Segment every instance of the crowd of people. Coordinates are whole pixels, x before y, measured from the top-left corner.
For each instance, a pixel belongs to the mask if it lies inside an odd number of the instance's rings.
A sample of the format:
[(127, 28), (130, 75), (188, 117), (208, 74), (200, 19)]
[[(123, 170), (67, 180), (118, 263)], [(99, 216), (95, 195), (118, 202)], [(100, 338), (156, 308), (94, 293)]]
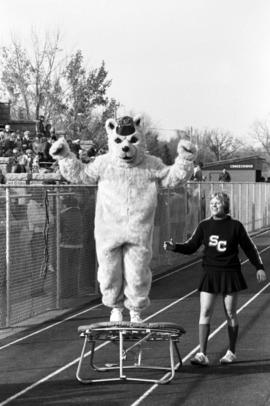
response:
[(52, 143), (56, 140), (56, 136), (52, 133), (50, 133), (48, 128), (47, 133), (37, 133), (37, 135), (32, 135), (29, 130), (23, 131), (19, 130), (13, 131), (8, 123), (0, 134), (0, 156), (10, 158), (9, 162), (10, 164), (10, 172), (14, 173), (33, 172), (39, 172), (42, 167), (43, 170), (54, 171), (54, 161), (50, 155), (49, 150)]
[[(49, 151), (52, 143), (56, 141), (59, 136), (64, 134), (56, 134), (50, 124), (44, 125), (42, 120), (40, 120), (37, 131), (34, 135), (28, 130), (12, 130), (10, 125), (7, 123), (0, 133), (0, 157), (4, 157), (9, 158), (9, 167), (8, 172), (15, 173), (28, 173), (51, 172), (56, 172), (58, 169), (58, 163), (50, 156)], [(71, 150), (82, 162), (86, 163), (90, 162), (97, 153), (97, 150), (93, 144), (86, 150), (80, 146), (80, 139), (73, 140), (67, 139)], [(5, 184), (5, 177), (0, 169), (0, 183)]]

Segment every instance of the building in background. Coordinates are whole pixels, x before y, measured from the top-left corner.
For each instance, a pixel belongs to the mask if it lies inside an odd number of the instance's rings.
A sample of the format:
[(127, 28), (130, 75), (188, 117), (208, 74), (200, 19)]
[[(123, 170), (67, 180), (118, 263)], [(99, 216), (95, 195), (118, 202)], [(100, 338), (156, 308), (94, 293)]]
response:
[(4, 131), (5, 125), (9, 124), (10, 126), (11, 131), (14, 132), (17, 130), (24, 131), (29, 130), (33, 135), (36, 131), (36, 125), (37, 125), (36, 121), (30, 120), (14, 120), (11, 118), (10, 111), (10, 102), (0, 102), (0, 131)]
[(237, 158), (226, 160), (213, 162), (208, 164), (204, 164), (202, 169), (205, 180), (212, 182), (219, 181), (219, 177), (224, 168), (229, 173), (231, 178), (231, 182), (260, 182), (269, 180), (264, 175), (269, 169), (265, 160), (257, 155), (241, 158)]

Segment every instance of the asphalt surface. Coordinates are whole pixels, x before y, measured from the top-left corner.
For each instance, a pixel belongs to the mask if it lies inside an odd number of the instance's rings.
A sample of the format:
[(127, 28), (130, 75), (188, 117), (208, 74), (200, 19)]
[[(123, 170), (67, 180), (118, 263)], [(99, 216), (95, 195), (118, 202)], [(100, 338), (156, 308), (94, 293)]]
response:
[[(188, 359), (198, 350), (198, 339), (197, 332), (199, 312), (199, 298), (196, 288), (200, 275), (200, 261), (185, 266), (167, 275), (160, 276), (153, 284), (151, 292), (151, 304), (144, 316), (148, 322), (174, 322), (184, 327), (186, 334), (181, 337), (179, 346), (183, 361), (183, 365), (179, 370), (170, 384), (164, 385), (128, 381), (97, 383), (85, 385), (78, 382), (75, 375), (83, 342), (77, 332), (78, 326), (108, 320), (109, 312), (103, 305), (94, 303), (75, 311), (70, 315), (63, 315), (53, 320), (34, 326), (30, 329), (0, 339), (0, 406), (7, 405), (31, 406), (35, 405), (118, 406), (153, 405), (180, 406), (242, 405), (253, 406), (270, 405), (270, 282), (270, 232), (254, 238), (263, 259), (268, 277), (268, 282), (261, 284), (257, 283), (254, 269), (244, 257), (242, 268), (249, 287), (239, 295), (238, 305), (240, 328), (236, 362), (230, 365), (220, 366), (218, 360), (226, 351), (228, 343), (226, 326), (221, 298), (217, 302), (213, 317), (208, 348), (208, 354), (211, 364), (207, 368), (191, 366)], [(167, 365), (169, 361), (167, 342), (145, 343), (143, 353), (144, 359), (154, 365)], [(117, 362), (117, 348), (115, 344), (103, 342), (97, 344), (95, 359), (98, 364)], [(86, 357), (83, 372), (93, 379), (114, 376), (113, 372), (96, 372), (89, 368), (89, 357)], [(141, 377), (158, 378), (166, 373), (161, 371), (131, 371)]]

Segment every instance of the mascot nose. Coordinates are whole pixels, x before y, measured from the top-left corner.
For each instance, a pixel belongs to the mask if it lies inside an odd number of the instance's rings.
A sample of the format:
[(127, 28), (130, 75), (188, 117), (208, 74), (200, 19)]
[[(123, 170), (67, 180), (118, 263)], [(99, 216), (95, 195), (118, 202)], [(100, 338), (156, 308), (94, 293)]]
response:
[(122, 149), (123, 152), (128, 152), (129, 151), (129, 147), (128, 146), (124, 146)]

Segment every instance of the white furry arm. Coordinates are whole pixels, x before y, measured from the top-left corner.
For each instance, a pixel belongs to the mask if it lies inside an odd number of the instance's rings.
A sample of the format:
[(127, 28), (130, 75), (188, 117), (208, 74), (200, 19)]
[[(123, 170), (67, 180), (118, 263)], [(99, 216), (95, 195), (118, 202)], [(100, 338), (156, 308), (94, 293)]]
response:
[(189, 180), (193, 172), (193, 167), (194, 167), (193, 163), (196, 157), (196, 149), (194, 145), (189, 141), (185, 140), (181, 140), (178, 145), (177, 149), (178, 155), (175, 160), (174, 164), (170, 166), (167, 166), (167, 170), (163, 170), (163, 175), (160, 179), (160, 185), (163, 187), (176, 187), (180, 184)]
[(99, 167), (96, 161), (86, 164), (82, 163), (72, 152), (69, 156), (59, 161), (59, 168), (62, 175), (67, 180), (72, 183), (81, 184), (95, 185), (98, 181), (99, 177)]
[(99, 171), (98, 158), (93, 162), (88, 164), (84, 164), (71, 152), (67, 143), (64, 138), (60, 138), (51, 146), (50, 150), (50, 154), (54, 159), (58, 160), (59, 168), (61, 173), (64, 178), (73, 183), (86, 184), (96, 184), (98, 180), (99, 176)]

